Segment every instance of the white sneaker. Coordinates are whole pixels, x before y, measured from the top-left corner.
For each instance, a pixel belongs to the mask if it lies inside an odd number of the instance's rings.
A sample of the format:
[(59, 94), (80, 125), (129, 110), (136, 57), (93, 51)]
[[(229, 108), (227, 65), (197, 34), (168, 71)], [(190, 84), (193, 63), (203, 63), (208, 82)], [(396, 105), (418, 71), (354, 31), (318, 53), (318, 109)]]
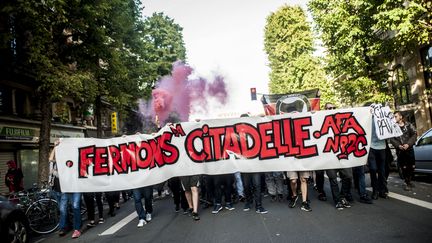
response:
[(148, 223), (143, 219), (140, 219), (138, 224), (137, 227), (142, 227), (146, 224)]
[(147, 213), (146, 216), (146, 221), (148, 222), (152, 220), (151, 214), (149, 213)]

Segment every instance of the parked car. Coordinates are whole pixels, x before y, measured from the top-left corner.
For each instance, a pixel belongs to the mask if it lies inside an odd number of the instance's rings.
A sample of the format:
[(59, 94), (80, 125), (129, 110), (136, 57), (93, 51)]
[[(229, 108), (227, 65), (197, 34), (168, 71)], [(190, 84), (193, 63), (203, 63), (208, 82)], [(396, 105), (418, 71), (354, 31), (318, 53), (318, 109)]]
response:
[(0, 236), (1, 242), (15, 242), (24, 243), (28, 242), (29, 238), (29, 231), (28, 222), (26, 217), (23, 211), (15, 204), (11, 202), (6, 198), (0, 195)]
[(415, 171), (417, 173), (425, 173), (432, 174), (432, 128), (426, 132), (422, 135), (419, 138), (416, 142), (413, 148), (414, 148), (415, 162), (416, 166)]

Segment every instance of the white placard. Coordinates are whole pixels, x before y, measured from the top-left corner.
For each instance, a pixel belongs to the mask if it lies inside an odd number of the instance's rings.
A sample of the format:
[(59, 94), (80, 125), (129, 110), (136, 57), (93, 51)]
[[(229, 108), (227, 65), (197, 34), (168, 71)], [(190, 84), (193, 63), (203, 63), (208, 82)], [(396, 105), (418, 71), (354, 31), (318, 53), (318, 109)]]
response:
[(376, 133), (377, 137), (381, 140), (390, 138), (394, 137), (398, 137), (402, 135), (402, 132), (399, 126), (396, 122), (393, 113), (388, 106), (384, 106), (384, 107), (380, 104), (372, 104), (371, 106), (374, 119), (373, 118)]

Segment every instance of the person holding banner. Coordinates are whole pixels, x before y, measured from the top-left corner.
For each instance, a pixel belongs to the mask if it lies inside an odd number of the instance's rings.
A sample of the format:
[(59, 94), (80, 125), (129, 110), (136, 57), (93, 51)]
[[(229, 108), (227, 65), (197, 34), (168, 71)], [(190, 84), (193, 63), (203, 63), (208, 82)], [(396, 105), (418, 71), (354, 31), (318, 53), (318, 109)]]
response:
[(289, 206), (290, 208), (294, 208), (298, 199), (297, 190), (297, 180), (300, 179), (300, 188), (302, 196), (302, 199), (301, 210), (308, 212), (312, 211), (312, 210), (309, 203), (307, 199), (307, 180), (311, 175), (309, 171), (289, 171), (288, 170), (287, 175), (290, 181), (290, 183), (292, 194), (291, 201), (290, 199)]
[[(256, 213), (265, 214), (269, 212), (263, 207), (262, 202), (262, 186), (261, 177), (262, 173), (241, 173), (243, 188), (244, 186), (245, 201), (246, 201), (244, 206), (243, 211), (249, 211), (253, 202), (254, 201), (255, 201), (255, 205)], [(241, 117), (249, 117), (249, 114), (245, 113), (240, 116)]]
[(168, 180), (168, 186), (172, 192), (173, 194), (173, 198), (175, 206), (175, 212), (179, 212), (180, 211), (180, 207), (182, 208), (184, 212), (186, 212), (188, 208), (188, 204), (186, 198), (185, 193), (181, 186), (181, 183), (179, 177), (173, 177)]
[(185, 176), (181, 177), (181, 182), (184, 192), (185, 190), (185, 195), (188, 202), (189, 207), (188, 211), (192, 213), (192, 217), (195, 221), (200, 220), (200, 218), (198, 212), (199, 193), (198, 189), (199, 185), (199, 175), (195, 175), (191, 176)]
[[(378, 196), (382, 198), (388, 198), (387, 193), (387, 185), (385, 177), (386, 150), (386, 145), (385, 140), (380, 140), (377, 135), (377, 130), (374, 124), (372, 126), (372, 135), (370, 149), (368, 157), (368, 161), (367, 163), (370, 171), (371, 185), (373, 189), (372, 198), (373, 200), (377, 200)], [(372, 119), (377, 119), (374, 115)]]
[[(49, 176), (48, 181), (49, 185), (51, 188), (51, 193), (55, 199), (59, 202), (60, 202), (61, 196), (61, 190), (59, 178), (58, 168), (55, 156), (55, 148), (58, 144), (59, 142), (57, 139), (54, 143), (54, 147), (51, 152), (49, 156)], [(59, 209), (60, 211), (60, 206)]]
[[(153, 211), (152, 203), (153, 199), (153, 186), (147, 186), (145, 187), (137, 188), (132, 190), (134, 199), (135, 207), (137, 213), (139, 218), (139, 222), (137, 226), (139, 228), (143, 227), (147, 222), (151, 221), (152, 218), (151, 215)], [(144, 210), (142, 202), (143, 197), (144, 198), (145, 204), (145, 210)]]
[(215, 198), (215, 203), (214, 208), (212, 212), (213, 214), (217, 214), (219, 212), (223, 209), (222, 204), (222, 200), (223, 194), (225, 197), (225, 209), (229, 210), (230, 211), (236, 209), (233, 207), (232, 200), (232, 192), (234, 180), (234, 175), (232, 174), (223, 174), (221, 175), (213, 175), (214, 180)]
[[(337, 210), (342, 210), (345, 208), (350, 208), (351, 206), (349, 202), (352, 198), (351, 194), (352, 172), (352, 168), (343, 168), (339, 169), (330, 169), (326, 170), (326, 174), (327, 174), (330, 184), (331, 191), (334, 204)], [(326, 200), (325, 193), (323, 188), (324, 182), (324, 172), (324, 170), (316, 171), (317, 184), (317, 188), (319, 193), (318, 199), (325, 202), (324, 197)], [(336, 106), (330, 103), (326, 103), (324, 107), (326, 111), (327, 110), (331, 110), (336, 109)], [(341, 179), (341, 188), (339, 188), (339, 184), (337, 179), (338, 175)]]
[(246, 197), (246, 202), (244, 206), (243, 211), (249, 211), (253, 202), (254, 201), (255, 201), (255, 205), (256, 213), (265, 214), (269, 212), (262, 206), (261, 181), (261, 173), (241, 173), (243, 181), (245, 195)]
[(396, 148), (398, 164), (402, 171), (406, 185), (403, 190), (409, 191), (413, 189), (414, 185), (411, 181), (415, 167), (415, 162), (414, 155), (413, 146), (416, 140), (417, 134), (415, 129), (412, 124), (406, 121), (402, 113), (397, 110), (394, 114), (395, 119), (401, 129), (403, 134), (401, 136), (392, 138), (390, 140), (391, 144)]
[(276, 200), (282, 201), (283, 197), (283, 186), (284, 176), (283, 172), (268, 172), (266, 173), (265, 174), (265, 180), (267, 187), (268, 193), (270, 194), (272, 202), (273, 201), (278, 201)]
[[(81, 201), (82, 193), (73, 192), (75, 193), (61, 193), (59, 202), (60, 206), (59, 236), (63, 236), (66, 235), (67, 222), (68, 218), (68, 206), (70, 202), (72, 204), (73, 218), (73, 227), (74, 231), (71, 238), (79, 238), (81, 235), (81, 227), (82, 223), (81, 214)], [(50, 156), (51, 163), (54, 164), (54, 160), (56, 159), (55, 148), (54, 148)], [(54, 144), (56, 148), (61, 142), (57, 141)]]

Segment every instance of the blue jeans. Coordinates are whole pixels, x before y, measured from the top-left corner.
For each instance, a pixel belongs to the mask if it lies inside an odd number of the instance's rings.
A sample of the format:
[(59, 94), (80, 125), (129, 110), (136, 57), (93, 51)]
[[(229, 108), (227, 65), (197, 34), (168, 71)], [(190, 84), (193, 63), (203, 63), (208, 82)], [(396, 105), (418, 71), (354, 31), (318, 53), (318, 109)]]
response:
[(51, 198), (52, 198), (57, 201), (58, 207), (59, 211), (60, 210), (60, 206), (61, 198), (62, 193), (60, 192), (56, 192), (58, 191), (51, 190), (50, 192), (51, 196), (50, 194)]
[(68, 210), (68, 204), (70, 203), (72, 204), (73, 214), (73, 229), (76, 230), (80, 230), (81, 228), (81, 193), (63, 193), (61, 194), (60, 205), (60, 219), (59, 226), (60, 230), (64, 230), (65, 229), (67, 224)]
[(353, 167), (353, 173), (354, 173), (358, 183), (358, 189), (359, 195), (360, 197), (367, 196), (366, 188), (365, 175), (364, 168), (363, 166), (359, 166), (357, 167)]
[(242, 180), (240, 172), (237, 172), (233, 175), (235, 175), (236, 187), (237, 192), (238, 196), (240, 196), (244, 197), (244, 189)]
[(368, 164), (370, 171), (371, 184), (373, 189), (374, 194), (375, 193), (385, 193), (387, 190), (387, 183), (385, 177), (385, 169), (386, 153), (385, 149), (376, 150), (376, 149), (371, 148), (369, 153), (368, 160)]
[[(132, 190), (135, 204), (135, 208), (137, 213), (140, 220), (145, 218), (145, 213), (150, 213), (150, 215), (153, 211), (152, 205), (153, 193), (153, 186), (146, 186), (148, 187), (137, 188)], [(145, 202), (145, 212), (143, 206), (141, 199), (144, 198)]]

